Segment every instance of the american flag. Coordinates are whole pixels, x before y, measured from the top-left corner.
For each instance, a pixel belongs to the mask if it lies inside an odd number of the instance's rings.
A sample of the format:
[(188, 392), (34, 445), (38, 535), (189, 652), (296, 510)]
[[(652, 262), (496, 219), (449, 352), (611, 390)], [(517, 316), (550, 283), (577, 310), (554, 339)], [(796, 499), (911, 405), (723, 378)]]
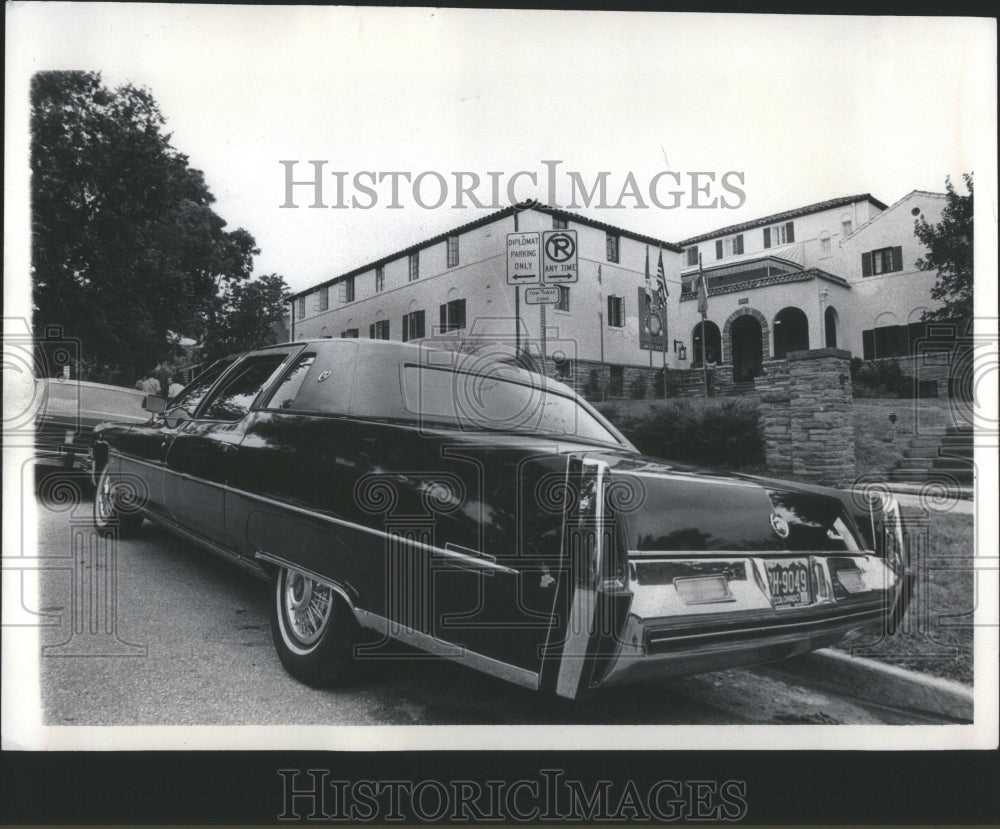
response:
[(656, 301), (658, 307), (665, 307), (668, 294), (665, 278), (665, 274), (663, 262), (662, 247), (660, 247), (657, 268)]

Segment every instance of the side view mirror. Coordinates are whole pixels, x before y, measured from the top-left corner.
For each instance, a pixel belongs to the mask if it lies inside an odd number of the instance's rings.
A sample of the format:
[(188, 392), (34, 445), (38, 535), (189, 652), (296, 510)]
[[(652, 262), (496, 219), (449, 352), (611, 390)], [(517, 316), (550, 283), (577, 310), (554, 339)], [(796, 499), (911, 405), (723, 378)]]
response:
[(143, 409), (154, 414), (159, 414), (164, 412), (166, 407), (166, 400), (158, 395), (146, 395), (143, 400), (142, 405)]
[(173, 408), (164, 415), (164, 421), (168, 428), (175, 428), (181, 423), (191, 419), (190, 413), (181, 408)]

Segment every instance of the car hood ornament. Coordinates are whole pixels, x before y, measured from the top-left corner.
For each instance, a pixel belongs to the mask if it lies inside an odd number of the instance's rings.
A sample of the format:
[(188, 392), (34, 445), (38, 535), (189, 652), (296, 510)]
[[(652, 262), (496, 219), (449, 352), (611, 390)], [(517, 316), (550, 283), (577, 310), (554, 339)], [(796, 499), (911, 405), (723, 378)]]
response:
[(770, 517), (771, 526), (776, 535), (777, 535), (781, 538), (788, 538), (790, 531), (789, 526), (786, 520), (776, 513), (772, 513)]

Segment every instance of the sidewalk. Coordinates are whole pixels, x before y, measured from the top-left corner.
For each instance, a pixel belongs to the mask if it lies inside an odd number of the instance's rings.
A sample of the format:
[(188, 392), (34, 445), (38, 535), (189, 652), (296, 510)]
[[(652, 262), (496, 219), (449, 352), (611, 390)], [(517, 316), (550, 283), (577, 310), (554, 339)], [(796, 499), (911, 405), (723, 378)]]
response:
[(975, 514), (975, 487), (960, 486), (938, 494), (923, 484), (888, 481), (884, 485), (894, 494), (901, 506), (923, 508), (965, 514)]

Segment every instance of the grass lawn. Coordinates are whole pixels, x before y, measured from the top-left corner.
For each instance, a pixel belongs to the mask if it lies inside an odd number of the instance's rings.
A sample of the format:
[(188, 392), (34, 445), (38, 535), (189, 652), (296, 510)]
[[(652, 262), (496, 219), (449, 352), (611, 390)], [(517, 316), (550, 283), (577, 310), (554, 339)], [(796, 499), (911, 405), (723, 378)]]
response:
[(931, 512), (921, 526), (920, 513), (904, 510), (904, 516), (917, 536), (926, 538), (926, 544), (918, 542), (914, 561), (918, 577), (913, 599), (900, 630), (890, 637), (876, 625), (857, 638), (836, 646), (840, 650), (917, 671), (973, 685), (973, 614), (976, 604), (976, 583), (972, 563), (974, 548), (973, 515)]

